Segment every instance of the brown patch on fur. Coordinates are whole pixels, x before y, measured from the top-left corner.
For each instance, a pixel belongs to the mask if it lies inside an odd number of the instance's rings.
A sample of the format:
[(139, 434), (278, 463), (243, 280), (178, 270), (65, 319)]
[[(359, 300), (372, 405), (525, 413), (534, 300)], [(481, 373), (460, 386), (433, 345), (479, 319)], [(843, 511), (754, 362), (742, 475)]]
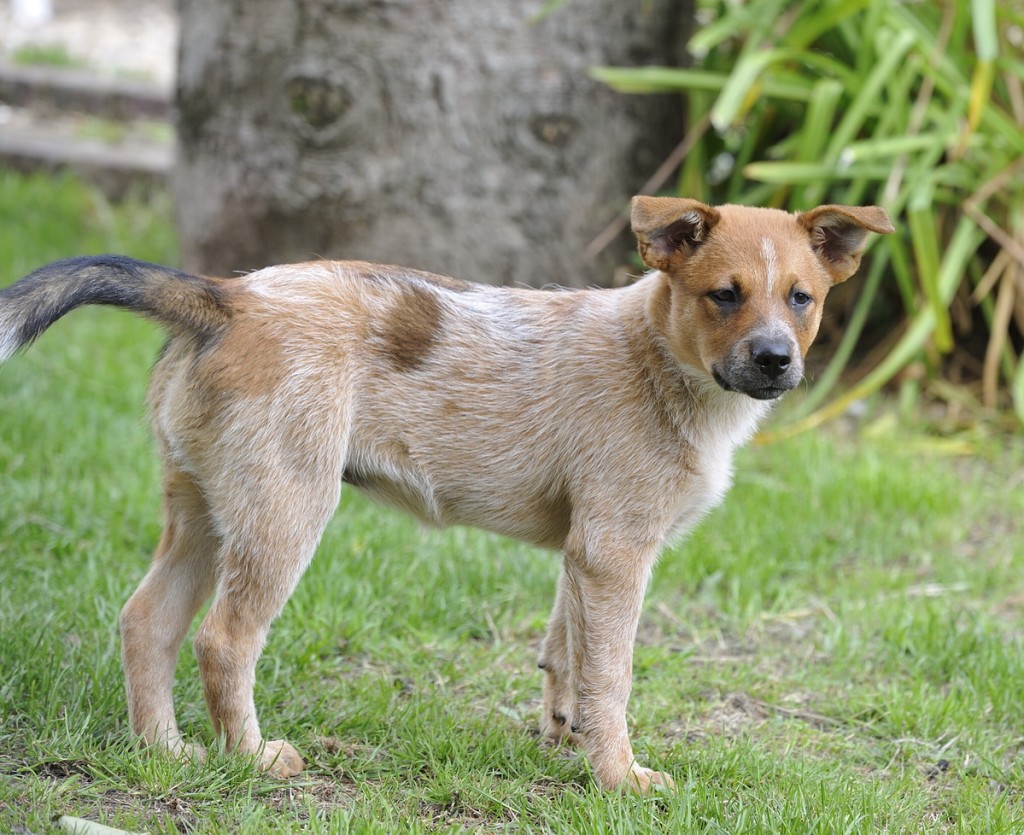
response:
[(401, 285), (390, 308), (385, 312), (379, 323), (380, 330), (378, 335), (381, 341), (383, 352), (395, 369), (404, 372), (414, 371), (423, 365), (443, 331), (443, 308), (435, 293), (410, 283)]
[(271, 328), (229, 327), (216, 345), (211, 347), (198, 361), (204, 366), (204, 376), (214, 388), (235, 397), (240, 395), (252, 397), (271, 393), (277, 389), (281, 380), (288, 372), (280, 338)]

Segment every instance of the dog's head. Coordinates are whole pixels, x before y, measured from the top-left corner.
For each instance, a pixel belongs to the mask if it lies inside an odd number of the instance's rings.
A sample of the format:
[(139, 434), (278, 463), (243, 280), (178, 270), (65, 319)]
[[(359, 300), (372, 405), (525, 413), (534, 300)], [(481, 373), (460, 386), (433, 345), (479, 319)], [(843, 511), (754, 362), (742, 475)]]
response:
[(894, 231), (884, 208), (826, 205), (801, 213), (728, 205), (712, 207), (695, 200), (639, 196), (632, 200), (632, 225), (644, 264), (667, 275), (662, 295), (655, 300), (653, 314), (677, 360), (707, 372), (723, 389), (742, 392), (757, 399), (773, 399), (798, 385), (803, 375), (803, 360), (817, 332), (826, 295), (832, 286), (845, 280), (857, 270), (868, 232), (889, 233)]

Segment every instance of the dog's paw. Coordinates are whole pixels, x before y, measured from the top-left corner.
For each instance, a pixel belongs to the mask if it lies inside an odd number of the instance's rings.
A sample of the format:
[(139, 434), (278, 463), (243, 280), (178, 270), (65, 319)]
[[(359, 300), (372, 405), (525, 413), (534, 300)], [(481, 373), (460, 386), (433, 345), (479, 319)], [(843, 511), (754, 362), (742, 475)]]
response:
[(278, 778), (285, 778), (295, 776), (301, 773), (305, 767), (305, 762), (294, 747), (284, 740), (274, 740), (265, 742), (260, 758), (260, 769)]
[(634, 762), (622, 786), (623, 790), (641, 794), (648, 794), (655, 791), (664, 790), (675, 790), (675, 784), (671, 777), (666, 773), (638, 766)]

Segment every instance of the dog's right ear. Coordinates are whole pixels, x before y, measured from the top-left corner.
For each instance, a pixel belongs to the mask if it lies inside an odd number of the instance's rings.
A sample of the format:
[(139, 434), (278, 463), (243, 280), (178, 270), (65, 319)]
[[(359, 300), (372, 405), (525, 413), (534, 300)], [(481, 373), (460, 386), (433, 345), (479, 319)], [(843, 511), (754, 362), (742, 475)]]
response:
[(639, 254), (644, 263), (651, 268), (664, 271), (670, 268), (675, 258), (693, 251), (705, 240), (720, 218), (719, 211), (697, 200), (665, 197), (634, 196), (631, 206), (631, 224), (638, 241)]

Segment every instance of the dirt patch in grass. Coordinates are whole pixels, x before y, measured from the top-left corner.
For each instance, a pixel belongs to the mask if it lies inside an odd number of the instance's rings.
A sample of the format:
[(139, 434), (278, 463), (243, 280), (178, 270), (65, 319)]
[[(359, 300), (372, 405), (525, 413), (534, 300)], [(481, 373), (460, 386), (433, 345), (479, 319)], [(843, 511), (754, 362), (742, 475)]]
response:
[(311, 776), (300, 780), (297, 785), (287, 782), (282, 782), (279, 787), (263, 796), (264, 803), (276, 812), (289, 812), (292, 817), (300, 821), (321, 816), (327, 817), (333, 811), (350, 808), (359, 793), (355, 785), (349, 781), (330, 777)]
[(55, 785), (73, 781), (80, 796), (88, 795), (95, 808), (89, 811), (79, 809), (69, 813), (98, 822), (108, 822), (118, 815), (130, 815), (146, 820), (160, 820), (163, 824), (169, 816), (173, 824), (179, 831), (188, 832), (196, 828), (199, 820), (192, 806), (185, 800), (175, 797), (163, 798), (143, 797), (127, 792), (114, 789), (104, 790), (98, 786), (86, 762), (78, 760), (58, 760), (43, 762), (33, 766), (22, 766), (6, 771), (11, 774), (30, 772), (45, 782)]
[(168, 818), (179, 832), (191, 832), (197, 829), (202, 818), (187, 801), (174, 797), (163, 799), (142, 798), (122, 791), (110, 790), (96, 796), (97, 814), (81, 814), (85, 818), (98, 821), (109, 821), (119, 814), (127, 814), (147, 820), (159, 821), (166, 825)]
[[(108, 825), (119, 816), (128, 816), (165, 825), (169, 821), (180, 832), (194, 832), (202, 818), (188, 801), (176, 797), (162, 798), (143, 797), (127, 792), (113, 789), (103, 790), (97, 788), (94, 780), (87, 774), (83, 764), (63, 763), (46, 764), (48, 767), (34, 770), (36, 774), (45, 782), (55, 786), (70, 781), (75, 785), (75, 794), (80, 798), (79, 808), (66, 810), (68, 814)], [(88, 802), (90, 809), (82, 808)]]
[(420, 818), (434, 831), (456, 829), (470, 829), (474, 830), (505, 826), (519, 822), (518, 812), (506, 806), (499, 815), (479, 807), (471, 799), (463, 797), (455, 790), (448, 801), (442, 804), (425, 802), (420, 804)]
[(813, 711), (807, 706), (812, 700), (811, 695), (800, 693), (791, 694), (785, 697), (785, 704), (771, 703), (741, 691), (726, 694), (713, 704), (703, 714), (692, 721), (671, 726), (666, 733), (667, 738), (683, 739), (692, 743), (711, 737), (731, 739), (746, 735), (774, 718), (779, 718), (799, 722), (821, 731), (833, 731), (844, 726), (841, 721)]
[(685, 723), (674, 724), (665, 730), (664, 736), (668, 739), (680, 739), (690, 743), (696, 743), (710, 737), (735, 738), (763, 725), (770, 715), (759, 702), (744, 693), (732, 693), (725, 696), (709, 708), (703, 715)]
[[(133, 817), (152, 824), (166, 827), (168, 823), (180, 832), (198, 831), (211, 816), (209, 799), (196, 801), (172, 795), (154, 796), (117, 789), (104, 789), (100, 781), (93, 777), (86, 761), (57, 760), (30, 767), (9, 762), (0, 763), (0, 771), (17, 777), (18, 773), (30, 772), (38, 778), (55, 786), (67, 782), (74, 782), (75, 794), (82, 800), (79, 808), (66, 812), (92, 821), (108, 823), (118, 818)], [(350, 808), (359, 791), (351, 781), (339, 776), (322, 776), (313, 774), (299, 780), (279, 781), (269, 778), (253, 792), (265, 806), (277, 813), (288, 812), (292, 818), (302, 821), (328, 814), (340, 808)]]

